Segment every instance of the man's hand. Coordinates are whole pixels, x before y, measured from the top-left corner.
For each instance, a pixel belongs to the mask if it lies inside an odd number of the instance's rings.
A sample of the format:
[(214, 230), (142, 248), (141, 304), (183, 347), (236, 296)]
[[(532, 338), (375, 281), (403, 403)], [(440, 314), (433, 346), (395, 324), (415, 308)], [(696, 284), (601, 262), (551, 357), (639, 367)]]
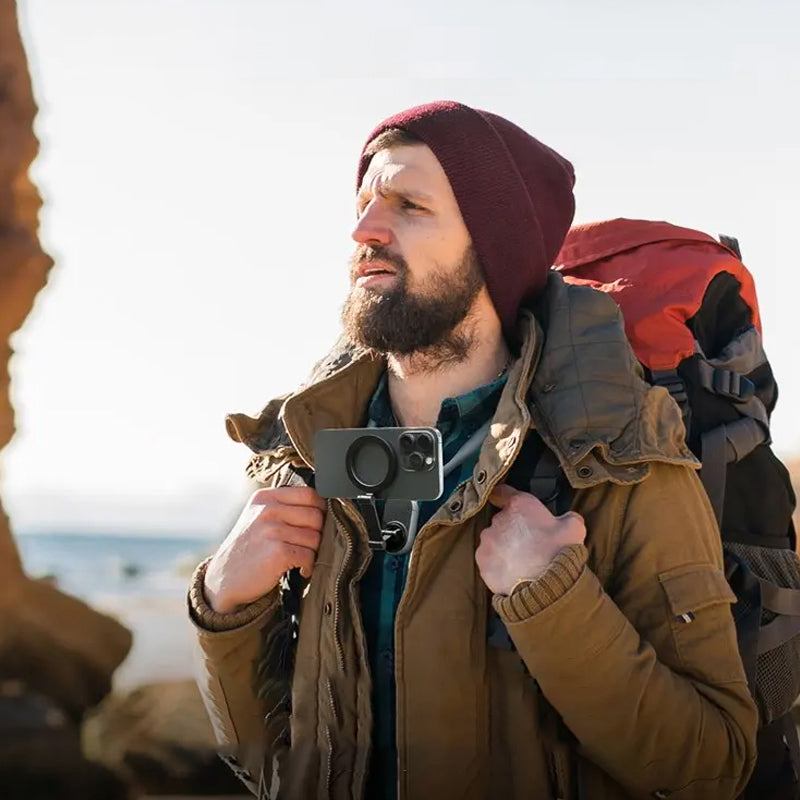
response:
[(560, 550), (566, 546), (583, 543), (586, 533), (583, 517), (572, 511), (558, 517), (552, 515), (543, 503), (531, 494), (519, 491), (507, 485), (500, 485), (494, 489), (489, 499), (491, 503), (499, 508), (488, 528), (483, 531), (475, 557), (481, 575), (488, 588), (495, 594), (508, 595), (518, 581), (537, 578), (543, 573)]
[(209, 563), (205, 576), (204, 589), (207, 602), (217, 612), (228, 613), (238, 606), (255, 601), (273, 589), (287, 570), (298, 567), (305, 578), (311, 577), (320, 542), (326, 504), (313, 488), (301, 487), (282, 487), (255, 491), (234, 526)]

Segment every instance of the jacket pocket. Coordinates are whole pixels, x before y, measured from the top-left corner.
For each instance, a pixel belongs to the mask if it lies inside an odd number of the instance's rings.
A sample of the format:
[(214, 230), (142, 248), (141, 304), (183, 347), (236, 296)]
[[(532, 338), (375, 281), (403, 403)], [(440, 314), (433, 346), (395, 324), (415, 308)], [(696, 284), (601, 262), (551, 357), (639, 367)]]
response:
[(721, 570), (710, 564), (685, 566), (662, 573), (658, 576), (665, 598), (670, 619), (670, 629), (680, 667), (692, 680), (720, 683), (745, 680), (737, 643), (735, 627), (730, 607), (736, 601), (736, 597)]

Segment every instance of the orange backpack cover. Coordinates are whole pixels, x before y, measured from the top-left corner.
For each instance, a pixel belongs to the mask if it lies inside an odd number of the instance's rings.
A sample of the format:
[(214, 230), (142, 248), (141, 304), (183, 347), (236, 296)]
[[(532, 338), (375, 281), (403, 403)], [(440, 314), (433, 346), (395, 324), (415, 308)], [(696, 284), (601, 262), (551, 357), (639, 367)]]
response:
[(623, 311), (627, 336), (639, 360), (652, 371), (675, 369), (681, 361), (695, 353), (695, 339), (686, 323), (698, 312), (709, 284), (721, 272), (731, 273), (741, 284), (741, 296), (752, 311), (752, 323), (761, 334), (761, 324), (753, 278), (736, 253), (707, 234), (663, 222), (621, 219), (579, 225), (570, 230), (555, 263), (555, 268), (571, 283), (589, 285), (610, 294)]

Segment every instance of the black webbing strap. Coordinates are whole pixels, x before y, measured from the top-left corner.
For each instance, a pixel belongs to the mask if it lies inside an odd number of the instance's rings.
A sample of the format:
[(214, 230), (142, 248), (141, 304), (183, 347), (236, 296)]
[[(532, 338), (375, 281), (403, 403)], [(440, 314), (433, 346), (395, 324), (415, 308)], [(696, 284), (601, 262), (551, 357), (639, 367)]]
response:
[(758, 650), (759, 655), (779, 647), (800, 634), (800, 617), (779, 615), (772, 621), (766, 625), (762, 626), (759, 633)]
[(727, 474), (727, 460), (726, 456), (727, 440), (724, 426), (717, 427), (701, 435), (701, 457), (702, 467), (700, 473), (700, 477), (710, 501), (719, 526), (721, 527)]
[(555, 455), (549, 447), (544, 447), (534, 467), (529, 484), (529, 492), (540, 500), (552, 514), (559, 514), (557, 506), (559, 486), (563, 472)]
[(789, 588), (780, 587), (770, 581), (758, 577), (761, 588), (762, 605), (766, 609), (775, 613), (793, 616), (800, 616), (800, 590)]
[(769, 436), (760, 423), (752, 417), (745, 417), (725, 425), (726, 449), (726, 459), (727, 463), (739, 462), (752, 452), (756, 447), (769, 441)]
[(717, 426), (701, 435), (701, 466), (700, 477), (711, 502), (718, 523), (721, 527), (728, 464), (741, 461), (758, 446), (769, 441), (769, 437), (762, 425), (755, 419), (748, 416), (727, 424)]

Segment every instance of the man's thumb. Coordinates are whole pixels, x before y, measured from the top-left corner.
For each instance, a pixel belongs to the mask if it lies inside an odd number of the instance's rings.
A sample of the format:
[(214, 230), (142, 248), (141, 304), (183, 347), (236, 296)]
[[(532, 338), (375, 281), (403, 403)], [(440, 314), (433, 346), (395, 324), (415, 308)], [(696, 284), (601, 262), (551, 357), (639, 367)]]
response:
[(489, 502), (493, 505), (499, 508), (504, 508), (512, 497), (520, 493), (518, 490), (506, 484), (500, 484), (495, 487), (489, 497)]

